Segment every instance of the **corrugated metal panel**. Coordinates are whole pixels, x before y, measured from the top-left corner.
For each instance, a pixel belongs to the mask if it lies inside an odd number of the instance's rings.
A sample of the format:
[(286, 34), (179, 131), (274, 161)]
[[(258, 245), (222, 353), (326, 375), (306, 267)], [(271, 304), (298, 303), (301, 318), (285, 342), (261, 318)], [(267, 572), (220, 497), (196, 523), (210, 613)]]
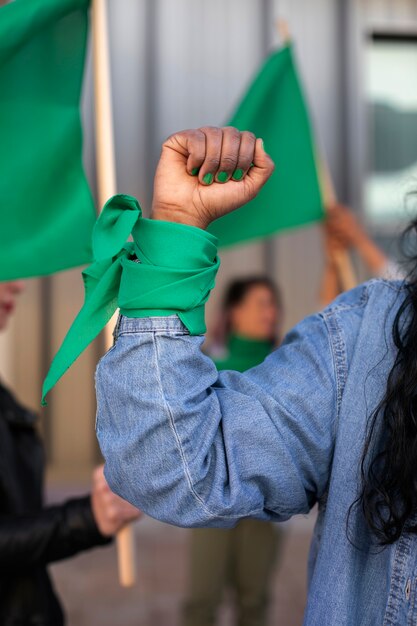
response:
[[(341, 143), (342, 111), (340, 104), (340, 53), (338, 35), (338, 4), (331, 0), (318, 0), (313, 3), (306, 0), (291, 1), (275, 0), (275, 14), (287, 20), (295, 43), (299, 65), (311, 111), (317, 139), (324, 152), (337, 188), (342, 186), (343, 175)], [(321, 230), (318, 225), (280, 236), (276, 241), (273, 273), (282, 287), (286, 311), (286, 328), (290, 327), (306, 315), (316, 310), (320, 306), (319, 295), (323, 263)]]
[(110, 39), (113, 98), (117, 183), (118, 191), (136, 196), (143, 201), (148, 183), (146, 175), (148, 171), (143, 166), (147, 159), (146, 131), (147, 119), (147, 94), (149, 78), (148, 70), (149, 64), (148, 35), (148, 3), (144, 0), (110, 0), (109, 7)]
[(228, 0), (195, 1), (181, 0), (158, 0), (156, 44), (158, 50), (157, 67), (157, 92), (156, 97), (158, 140), (181, 128), (196, 127), (206, 124), (220, 125), (224, 123), (251, 75), (257, 68), (263, 55), (261, 2), (257, 0)]

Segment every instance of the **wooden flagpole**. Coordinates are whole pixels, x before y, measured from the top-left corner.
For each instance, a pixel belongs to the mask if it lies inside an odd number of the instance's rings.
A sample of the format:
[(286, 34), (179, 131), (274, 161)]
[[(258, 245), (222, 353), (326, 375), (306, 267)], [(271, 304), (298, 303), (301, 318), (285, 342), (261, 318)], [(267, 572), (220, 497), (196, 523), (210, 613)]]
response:
[[(358, 283), (348, 252), (342, 249), (337, 251), (332, 252), (333, 259), (338, 276), (340, 285), (343, 291), (347, 291), (355, 287)], [(318, 156), (319, 170), (319, 175), (323, 200), (325, 209), (330, 212), (337, 203), (337, 198), (335, 190), (328, 165), (322, 154)]]
[[(96, 131), (96, 156), (98, 203), (101, 208), (109, 198), (117, 193), (114, 148), (113, 125), (109, 52), (107, 9), (106, 0), (92, 0), (92, 16), (94, 79)], [(120, 584), (125, 587), (133, 586), (136, 581), (136, 570), (133, 526), (130, 524), (117, 533), (118, 564)], [(111, 321), (104, 329), (106, 348), (110, 347), (112, 343), (112, 329), (114, 325)]]
[[(334, 186), (328, 165), (322, 153), (317, 148), (316, 161), (318, 165), (319, 175), (319, 179), (324, 207), (326, 211), (331, 211), (331, 208), (337, 204), (337, 198)], [(357, 285), (356, 277), (348, 253), (344, 250), (333, 251), (333, 258), (339, 281), (341, 288), (345, 291), (351, 289)], [(276, 23), (276, 27), (281, 40), (283, 44), (288, 44), (291, 40), (290, 29), (286, 20), (279, 18)]]

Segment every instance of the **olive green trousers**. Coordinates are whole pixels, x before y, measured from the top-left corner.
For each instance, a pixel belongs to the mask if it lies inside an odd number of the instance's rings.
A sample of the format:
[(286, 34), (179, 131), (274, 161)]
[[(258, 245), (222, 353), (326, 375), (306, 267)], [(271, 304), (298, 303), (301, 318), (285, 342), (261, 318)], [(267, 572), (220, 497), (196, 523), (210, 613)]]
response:
[(281, 532), (276, 524), (252, 519), (244, 519), (234, 529), (195, 529), (191, 532), (190, 548), (189, 594), (184, 607), (183, 626), (213, 626), (216, 622), (217, 613), (226, 588), (232, 588), (236, 604), (237, 626), (266, 626), (267, 619), (271, 581), (281, 541)]

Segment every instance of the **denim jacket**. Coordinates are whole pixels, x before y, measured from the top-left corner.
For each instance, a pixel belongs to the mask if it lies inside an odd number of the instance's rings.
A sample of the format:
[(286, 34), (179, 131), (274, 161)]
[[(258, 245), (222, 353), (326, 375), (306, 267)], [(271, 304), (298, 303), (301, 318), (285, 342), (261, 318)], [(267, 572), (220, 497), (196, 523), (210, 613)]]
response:
[(380, 549), (373, 539), (358, 508), (349, 509), (359, 494), (360, 466), (369, 415), (382, 399), (396, 353), (392, 338), (393, 321), (406, 292), (403, 283), (373, 280), (343, 295), (322, 312), (305, 319), (289, 333), (282, 345), (258, 366), (242, 374), (232, 371), (217, 372), (212, 360), (201, 352), (202, 337), (192, 337), (176, 316), (135, 319), (122, 317), (117, 324), (115, 344), (99, 363), (96, 378), (98, 404), (97, 433), (106, 462), (106, 476), (113, 490), (152, 516), (175, 525), (191, 527), (210, 526), (230, 527), (245, 516), (280, 522), (296, 514), (306, 513), (318, 502), (319, 512), (309, 558), (309, 591), (304, 624), (310, 626), (393, 626), (417, 624), (417, 536), (406, 533), (392, 546)]

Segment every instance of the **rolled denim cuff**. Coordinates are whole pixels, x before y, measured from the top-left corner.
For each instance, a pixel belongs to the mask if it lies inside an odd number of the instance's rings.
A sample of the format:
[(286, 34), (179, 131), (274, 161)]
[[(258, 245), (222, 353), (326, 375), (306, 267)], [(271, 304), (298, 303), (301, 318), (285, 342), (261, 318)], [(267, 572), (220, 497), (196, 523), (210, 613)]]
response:
[(188, 335), (190, 334), (187, 328), (180, 319), (178, 315), (135, 318), (127, 317), (120, 315), (113, 333), (114, 338), (117, 339), (120, 335), (144, 333), (162, 333), (168, 335)]

